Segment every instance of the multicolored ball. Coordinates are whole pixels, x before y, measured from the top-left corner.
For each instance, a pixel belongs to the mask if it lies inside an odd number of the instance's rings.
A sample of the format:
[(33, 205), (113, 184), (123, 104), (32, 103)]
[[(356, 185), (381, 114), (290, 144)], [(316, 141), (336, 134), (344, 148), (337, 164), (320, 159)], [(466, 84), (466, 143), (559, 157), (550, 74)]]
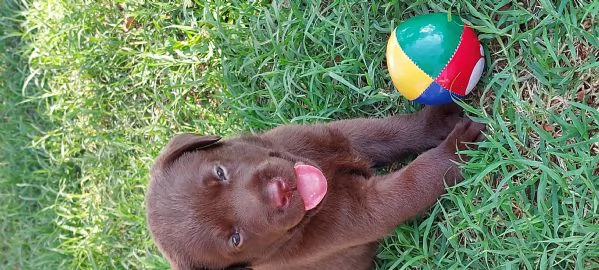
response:
[(401, 94), (408, 99), (423, 104), (431, 105), (448, 103), (452, 101), (452, 96), (460, 98), (468, 94), (474, 87), (480, 78), (484, 67), (484, 54), (483, 49), (473, 29), (463, 23), (459, 17), (445, 13), (434, 13), (414, 17), (400, 23), (392, 33), (388, 41), (386, 55), (388, 69), (394, 85)]

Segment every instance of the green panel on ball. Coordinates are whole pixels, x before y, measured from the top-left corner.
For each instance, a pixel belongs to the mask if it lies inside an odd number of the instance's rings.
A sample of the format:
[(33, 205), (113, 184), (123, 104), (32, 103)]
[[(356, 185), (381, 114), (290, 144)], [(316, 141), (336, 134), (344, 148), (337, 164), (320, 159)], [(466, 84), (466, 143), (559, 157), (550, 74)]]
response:
[(450, 21), (446, 13), (434, 13), (416, 16), (400, 23), (396, 30), (396, 38), (401, 48), (415, 64), (423, 70), (427, 74), (433, 78), (437, 77), (456, 51), (463, 31), (463, 23), (458, 16), (452, 15)]

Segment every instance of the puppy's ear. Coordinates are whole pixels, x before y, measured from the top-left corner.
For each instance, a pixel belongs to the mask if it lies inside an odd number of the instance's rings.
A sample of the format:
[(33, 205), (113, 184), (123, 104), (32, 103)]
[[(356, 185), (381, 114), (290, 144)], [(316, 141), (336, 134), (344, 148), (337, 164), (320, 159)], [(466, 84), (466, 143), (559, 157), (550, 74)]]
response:
[(187, 133), (178, 135), (172, 138), (162, 152), (156, 161), (154, 166), (157, 168), (165, 168), (169, 166), (179, 157), (186, 152), (192, 151), (205, 148), (212, 146), (218, 142), (221, 138), (217, 136), (200, 136), (192, 134)]

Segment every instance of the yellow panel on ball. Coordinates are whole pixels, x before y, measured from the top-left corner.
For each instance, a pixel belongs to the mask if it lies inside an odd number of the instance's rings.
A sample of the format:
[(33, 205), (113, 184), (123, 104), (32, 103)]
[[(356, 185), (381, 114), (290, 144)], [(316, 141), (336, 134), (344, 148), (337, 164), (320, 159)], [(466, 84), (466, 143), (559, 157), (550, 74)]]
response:
[(433, 81), (433, 79), (421, 70), (402, 50), (398, 43), (395, 35), (395, 31), (392, 31), (391, 36), (388, 41), (386, 53), (387, 63), (388, 69), (394, 85), (397, 90), (405, 97), (410, 100), (414, 100), (422, 94)]

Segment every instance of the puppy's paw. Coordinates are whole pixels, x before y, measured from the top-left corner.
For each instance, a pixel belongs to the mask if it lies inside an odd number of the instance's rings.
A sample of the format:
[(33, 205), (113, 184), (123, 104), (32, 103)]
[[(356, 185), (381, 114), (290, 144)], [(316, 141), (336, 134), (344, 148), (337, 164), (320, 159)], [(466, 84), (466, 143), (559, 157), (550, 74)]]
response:
[(444, 141), (457, 124), (464, 119), (463, 116), (463, 111), (461, 107), (454, 103), (450, 103), (450, 104), (427, 106), (422, 110), (426, 131), (426, 135), (430, 136), (433, 145), (438, 145)]
[(485, 125), (480, 123), (474, 122), (469, 119), (463, 119), (457, 123), (451, 132), (443, 142), (440, 146), (446, 153), (455, 155), (456, 151), (459, 151), (468, 149), (472, 149), (476, 147), (475, 142), (481, 141), (484, 137), (483, 133), (482, 133), (485, 129)]

